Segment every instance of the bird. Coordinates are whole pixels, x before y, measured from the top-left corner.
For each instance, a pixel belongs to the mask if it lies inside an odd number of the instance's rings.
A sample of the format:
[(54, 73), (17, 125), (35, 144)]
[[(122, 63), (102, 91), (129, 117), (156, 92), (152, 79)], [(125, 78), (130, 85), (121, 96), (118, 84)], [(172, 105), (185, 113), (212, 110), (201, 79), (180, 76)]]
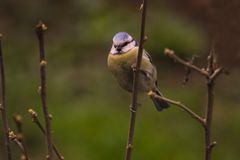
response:
[[(133, 92), (133, 81), (134, 73), (133, 69), (136, 67), (139, 45), (137, 41), (130, 35), (126, 32), (117, 32), (113, 37), (112, 42), (112, 46), (108, 55), (107, 61), (107, 65), (110, 71), (116, 79), (120, 86), (124, 89), (129, 92)], [(142, 57), (141, 66), (139, 70), (139, 76), (138, 91), (148, 93), (151, 91), (159, 96), (163, 96), (158, 88), (157, 83), (157, 71), (155, 66), (152, 61), (152, 59), (148, 52), (144, 48)], [(160, 111), (171, 106), (167, 102), (154, 96), (150, 96), (157, 110)]]

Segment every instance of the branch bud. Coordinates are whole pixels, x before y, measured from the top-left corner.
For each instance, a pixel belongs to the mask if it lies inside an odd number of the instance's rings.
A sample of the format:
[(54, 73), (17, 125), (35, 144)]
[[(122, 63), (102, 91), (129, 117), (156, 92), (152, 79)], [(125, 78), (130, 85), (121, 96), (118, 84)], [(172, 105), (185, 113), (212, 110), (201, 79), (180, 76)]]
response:
[(164, 54), (170, 56), (174, 54), (174, 51), (170, 49), (166, 48), (164, 50)]

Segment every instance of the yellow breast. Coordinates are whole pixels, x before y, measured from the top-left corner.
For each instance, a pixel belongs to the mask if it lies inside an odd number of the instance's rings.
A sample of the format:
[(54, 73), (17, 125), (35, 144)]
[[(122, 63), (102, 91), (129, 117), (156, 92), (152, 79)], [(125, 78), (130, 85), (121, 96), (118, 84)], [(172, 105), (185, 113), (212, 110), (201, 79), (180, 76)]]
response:
[(136, 59), (138, 50), (138, 47), (136, 47), (127, 52), (122, 54), (114, 54), (114, 55), (110, 53), (108, 57), (108, 65), (110, 68), (110, 70), (112, 66), (114, 68), (128, 65), (130, 66), (135, 63), (136, 63)]
[[(121, 54), (112, 54), (110, 53), (108, 57), (108, 67), (114, 76), (117, 80), (121, 87), (128, 91), (132, 92), (133, 78), (133, 64), (136, 65), (138, 51), (138, 47), (135, 47), (128, 52)], [(139, 77), (139, 90), (142, 91), (147, 92), (153, 88), (155, 87), (155, 82), (157, 77), (155, 68), (150, 61), (149, 58), (143, 55), (141, 67), (141, 71)]]

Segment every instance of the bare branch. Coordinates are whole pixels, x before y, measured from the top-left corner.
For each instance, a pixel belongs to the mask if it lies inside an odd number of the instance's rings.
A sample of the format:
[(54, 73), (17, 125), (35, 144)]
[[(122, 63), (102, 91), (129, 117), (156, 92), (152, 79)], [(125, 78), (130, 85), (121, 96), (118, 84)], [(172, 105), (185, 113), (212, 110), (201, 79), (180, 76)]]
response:
[(208, 94), (207, 99), (207, 103), (205, 117), (206, 121), (205, 134), (205, 160), (211, 160), (211, 155), (212, 149), (215, 145), (211, 142), (211, 136), (212, 138), (211, 132), (212, 120), (213, 114), (214, 98), (214, 92), (215, 80), (217, 76), (221, 73), (222, 69), (220, 68), (216, 69), (217, 67), (217, 62), (215, 53), (214, 46), (213, 46), (210, 52), (207, 61), (208, 59), (208, 65), (207, 69), (209, 76), (207, 79), (208, 80), (207, 87)]
[(196, 120), (205, 128), (205, 123), (204, 119), (193, 111), (188, 107), (181, 103), (182, 102), (172, 100), (158, 95), (155, 93), (151, 91), (148, 94), (149, 96), (163, 100), (178, 107), (189, 114), (190, 116)]
[(9, 126), (7, 118), (6, 107), (6, 103), (5, 86), (5, 73), (3, 60), (2, 45), (2, 36), (0, 33), (0, 65), (1, 87), (1, 101), (0, 108), (2, 119), (3, 126), (4, 138), (4, 143), (6, 148), (7, 158), (9, 160), (13, 159), (12, 158), (11, 155), (11, 151), (9, 139)]
[(18, 114), (14, 114), (13, 117), (13, 119), (15, 123), (17, 130), (17, 134), (16, 132), (17, 139), (22, 145), (24, 152), (23, 151), (20, 159), (22, 160), (26, 160), (30, 159), (28, 157), (27, 147), (26, 144), (24, 140), (24, 136), (22, 130), (22, 124), (23, 124), (22, 120), (22, 116)]
[(40, 93), (41, 97), (42, 109), (44, 114), (46, 130), (46, 136), (48, 147), (48, 151), (47, 160), (52, 160), (52, 139), (51, 128), (51, 124), (48, 109), (46, 99), (46, 65), (47, 63), (45, 58), (44, 41), (44, 33), (47, 29), (47, 27), (44, 23), (40, 22), (36, 26), (36, 32), (39, 42), (39, 48), (40, 66), (40, 81), (41, 85), (40, 86), (41, 88)]
[(192, 69), (205, 76), (206, 77), (210, 76), (209, 75), (208, 72), (202, 69), (201, 69), (194, 65), (182, 59), (176, 55), (174, 51), (167, 48), (164, 50), (164, 54), (168, 56), (181, 64), (183, 64), (183, 65)]
[(24, 145), (23, 145), (21, 140), (19, 140), (17, 136), (13, 131), (9, 131), (9, 137), (11, 141), (12, 141), (18, 146), (22, 153), (21, 159), (26, 160), (30, 160), (26, 150), (25, 149)]
[[(38, 118), (38, 115), (36, 111), (32, 109), (28, 109), (29, 114), (31, 115), (32, 121), (36, 124), (43, 134), (44, 135), (46, 136), (46, 132), (43, 126), (40, 122)], [(51, 144), (53, 145), (53, 149), (59, 160), (64, 160), (64, 158), (57, 148), (55, 144)]]
[(126, 150), (125, 160), (130, 160), (131, 158), (133, 146), (133, 142), (135, 126), (136, 115), (137, 107), (138, 85), (140, 68), (142, 59), (143, 51), (143, 44), (146, 40), (147, 39), (145, 35), (145, 26), (146, 14), (147, 4), (147, 0), (143, 0), (143, 2), (140, 8), (141, 8), (142, 13), (141, 18), (141, 25), (140, 38), (140, 42), (138, 52), (138, 54), (136, 68), (133, 68), (134, 76), (133, 82), (133, 86), (132, 101), (130, 107), (130, 122), (129, 127), (128, 140)]

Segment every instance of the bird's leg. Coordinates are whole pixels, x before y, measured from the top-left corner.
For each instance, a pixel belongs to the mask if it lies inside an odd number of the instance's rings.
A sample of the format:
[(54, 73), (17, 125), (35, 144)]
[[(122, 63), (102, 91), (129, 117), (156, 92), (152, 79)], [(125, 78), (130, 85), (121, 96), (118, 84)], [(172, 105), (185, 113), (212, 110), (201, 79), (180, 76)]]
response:
[[(129, 108), (130, 110), (130, 111), (135, 113), (136, 112), (136, 108), (135, 110), (131, 104)], [(139, 103), (137, 103), (137, 106), (140, 107), (142, 105)]]
[(135, 72), (136, 70), (136, 63), (135, 63), (131, 65), (132, 70)]
[(131, 112), (135, 113), (136, 111), (132, 105), (130, 105), (129, 108), (130, 112)]

